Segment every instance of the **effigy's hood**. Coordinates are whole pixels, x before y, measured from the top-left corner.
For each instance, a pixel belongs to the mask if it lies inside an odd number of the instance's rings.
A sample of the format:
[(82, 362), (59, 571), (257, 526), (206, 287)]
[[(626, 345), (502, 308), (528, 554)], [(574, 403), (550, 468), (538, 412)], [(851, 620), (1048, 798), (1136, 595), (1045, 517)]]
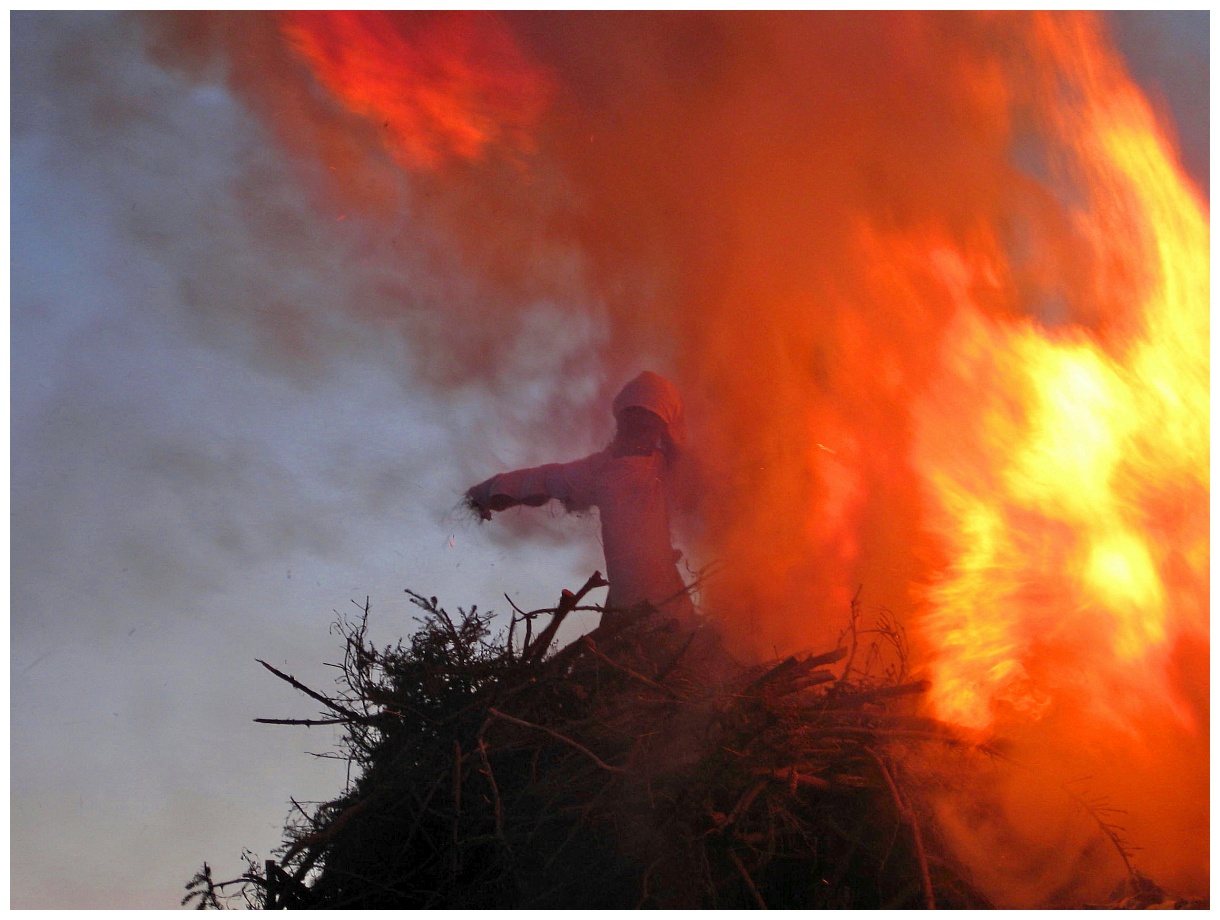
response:
[(685, 446), (686, 434), (682, 400), (676, 387), (671, 381), (651, 371), (644, 371), (625, 385), (613, 402), (613, 414), (617, 420), (622, 411), (630, 407), (641, 407), (658, 415), (666, 424), (670, 438), (680, 447)]

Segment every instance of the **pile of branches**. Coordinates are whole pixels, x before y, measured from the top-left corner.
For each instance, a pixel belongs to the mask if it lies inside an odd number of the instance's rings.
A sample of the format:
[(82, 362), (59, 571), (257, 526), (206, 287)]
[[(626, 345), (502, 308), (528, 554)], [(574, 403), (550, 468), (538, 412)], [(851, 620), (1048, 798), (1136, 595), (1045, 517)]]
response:
[(419, 629), (405, 642), (377, 650), (367, 639), (369, 605), (339, 625), (346, 644), (337, 694), (321, 694), (266, 664), (266, 668), (325, 706), (322, 719), (261, 721), (301, 724), (341, 723), (356, 778), (339, 799), (299, 813), (276, 860), (252, 861), (243, 878), (217, 884), (207, 867), (190, 882), (184, 903), (218, 907), (236, 891), (251, 907), (281, 908), (974, 908), (990, 906), (940, 840), (902, 756), (914, 745), (959, 743), (951, 728), (908, 711), (924, 685), (907, 679), (905, 640), (899, 625), (883, 616), (876, 628), (863, 630), (853, 602), (851, 626), (836, 649), (748, 667), (734, 661), (710, 626), (684, 627), (646, 607), (603, 620), (603, 626), (555, 651), (558, 626), (590, 590), (604, 583), (597, 574), (552, 610), (516, 611), (505, 634), (492, 638), (490, 616), (473, 608), (451, 616), (435, 599), (407, 592), (423, 613)]

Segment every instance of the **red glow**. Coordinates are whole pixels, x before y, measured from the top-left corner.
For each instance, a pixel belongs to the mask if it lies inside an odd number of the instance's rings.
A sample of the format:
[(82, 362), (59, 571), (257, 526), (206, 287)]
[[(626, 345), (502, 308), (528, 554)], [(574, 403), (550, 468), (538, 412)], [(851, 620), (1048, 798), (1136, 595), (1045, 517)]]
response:
[(531, 129), (545, 108), (550, 88), (541, 71), (522, 56), (512, 38), (493, 15), (461, 12), (418, 14), (406, 18), (379, 11), (311, 11), (284, 13), (283, 33), (313, 68), (318, 81), (346, 107), (381, 129), (394, 156), (409, 169), (433, 169), (453, 160), (479, 161), (495, 148), (524, 153), (532, 149)]

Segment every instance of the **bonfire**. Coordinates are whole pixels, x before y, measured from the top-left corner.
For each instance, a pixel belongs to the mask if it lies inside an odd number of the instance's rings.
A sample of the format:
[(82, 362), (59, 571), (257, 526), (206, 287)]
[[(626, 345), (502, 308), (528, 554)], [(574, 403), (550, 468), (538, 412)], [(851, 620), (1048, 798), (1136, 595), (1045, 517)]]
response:
[[(374, 650), (354, 622), (337, 694), (303, 687), (345, 731), (356, 782), (333, 802), (300, 812), (282, 851), (230, 884), (201, 871), (187, 897), (205, 905), (242, 890), (260, 906), (1143, 906), (1175, 902), (1144, 877), (1201, 897), (1209, 886), (1210, 462), (1210, 210), (1208, 194), (1182, 166), (1170, 117), (1131, 76), (1103, 15), (1065, 11), (638, 14), (306, 11), (185, 28), (228, 49), (234, 88), (264, 120), (326, 215), (345, 224), (353, 314), (401, 331), (421, 383), (464, 394), (485, 385), (498, 421), (478, 435), (515, 462), (579, 439), (605, 380), (654, 360), (692, 401), (692, 447), (708, 470), (693, 555), (725, 561), (702, 600), (715, 625), (673, 628), (655, 613), (554, 648), (573, 596), (550, 611), (515, 611), (501, 637), (482, 613), (449, 614), (422, 596), (422, 628), (401, 646)], [(870, 606), (851, 603), (861, 582)]]

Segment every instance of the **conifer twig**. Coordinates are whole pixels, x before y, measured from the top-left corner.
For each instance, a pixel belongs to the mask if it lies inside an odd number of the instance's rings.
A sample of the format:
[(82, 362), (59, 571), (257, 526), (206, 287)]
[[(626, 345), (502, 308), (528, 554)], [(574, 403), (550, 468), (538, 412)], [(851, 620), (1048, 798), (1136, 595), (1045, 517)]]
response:
[(302, 837), (292, 844), (285, 854), (280, 863), (286, 863), (295, 855), (302, 850), (314, 847), (331, 839), (349, 823), (352, 817), (367, 808), (372, 799), (370, 795), (348, 807), (334, 818), (327, 826), (316, 832)]

